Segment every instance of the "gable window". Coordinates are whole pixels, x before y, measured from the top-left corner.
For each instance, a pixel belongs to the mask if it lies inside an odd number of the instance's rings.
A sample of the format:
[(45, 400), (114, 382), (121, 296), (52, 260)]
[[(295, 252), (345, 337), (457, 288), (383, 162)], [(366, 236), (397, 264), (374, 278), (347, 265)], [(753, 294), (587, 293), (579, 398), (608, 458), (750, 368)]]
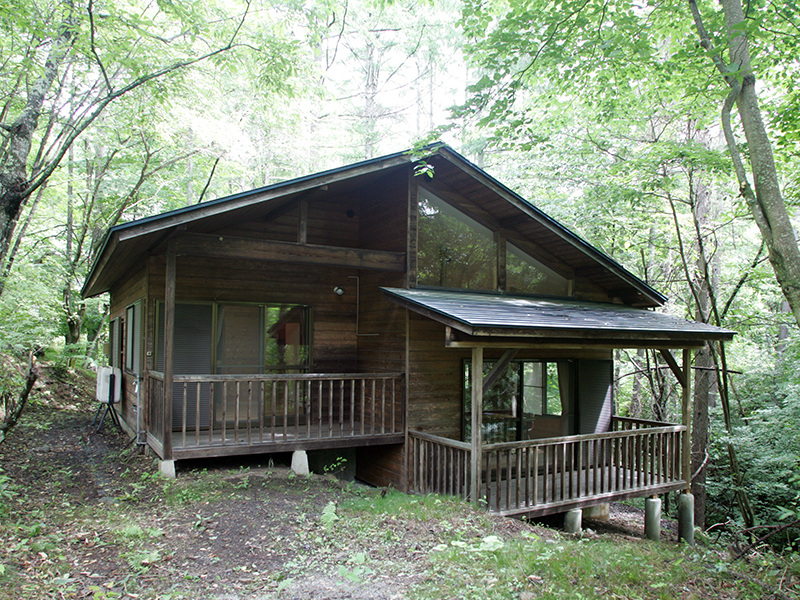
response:
[(496, 246), (493, 234), (490, 230), (435, 196), (430, 191), (420, 188), (419, 199), (417, 266), (418, 270), (418, 284), (450, 288), (492, 290), (495, 285)]
[(510, 242), (506, 244), (506, 284), (508, 292), (547, 295), (564, 296), (568, 295), (568, 280), (544, 265)]
[[(551, 362), (527, 360), (513, 360), (483, 396), (482, 434), (484, 443), (497, 443), (558, 436), (567, 434), (572, 392), (572, 363), (568, 361)], [(464, 385), (463, 406), (463, 440), (468, 441), (471, 437), (471, 361), (465, 361), (463, 368)], [(484, 377), (492, 371), (496, 361), (485, 361), (484, 366)]]

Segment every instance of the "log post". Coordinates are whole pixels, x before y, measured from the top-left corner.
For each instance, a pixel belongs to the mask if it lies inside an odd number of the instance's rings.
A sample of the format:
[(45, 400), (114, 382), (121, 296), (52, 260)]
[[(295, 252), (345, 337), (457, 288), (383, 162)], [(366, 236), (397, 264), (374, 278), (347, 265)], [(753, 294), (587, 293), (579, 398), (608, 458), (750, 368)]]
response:
[(164, 337), (164, 364), (163, 423), (163, 460), (172, 461), (172, 407), (173, 385), (174, 336), (175, 318), (176, 276), (176, 241), (172, 238), (168, 243), (166, 258), (165, 314)]
[(471, 462), (470, 467), (471, 495), (471, 501), (477, 505), (480, 499), (482, 456), (482, 421), (483, 399), (483, 346), (477, 346), (472, 349), (471, 374)]

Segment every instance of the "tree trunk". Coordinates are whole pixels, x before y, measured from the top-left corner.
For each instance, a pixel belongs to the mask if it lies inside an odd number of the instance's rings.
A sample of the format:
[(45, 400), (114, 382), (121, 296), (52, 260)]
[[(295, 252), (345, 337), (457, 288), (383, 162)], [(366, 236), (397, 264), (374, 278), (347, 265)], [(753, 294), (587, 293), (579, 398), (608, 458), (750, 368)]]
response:
[(800, 325), (800, 250), (780, 188), (771, 145), (762, 117), (755, 89), (756, 80), (752, 70), (748, 42), (740, 25), (745, 21), (741, 0), (721, 0), (729, 41), (729, 54), (731, 66), (738, 67), (741, 89), (735, 100), (747, 142), (755, 195), (746, 193), (747, 182), (740, 177), (739, 183), (769, 251), (769, 258), (777, 279), (790, 306), (796, 322)]
[(71, 46), (75, 35), (72, 10), (69, 8), (56, 38), (52, 40), (52, 46), (45, 63), (41, 77), (33, 82), (28, 92), (25, 107), (15, 121), (8, 128), (7, 154), (0, 170), (0, 253), (5, 254), (9, 248), (16, 220), (25, 202), (32, 191), (28, 187), (28, 160), (34, 136), (45, 99), (55, 79), (59, 69)]

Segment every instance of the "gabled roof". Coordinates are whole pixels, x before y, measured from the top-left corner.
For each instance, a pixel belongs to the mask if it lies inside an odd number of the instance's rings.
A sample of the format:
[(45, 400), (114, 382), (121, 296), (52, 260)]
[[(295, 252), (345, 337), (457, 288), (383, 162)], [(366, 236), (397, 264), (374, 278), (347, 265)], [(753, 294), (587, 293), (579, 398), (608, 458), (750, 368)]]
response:
[(475, 338), (533, 338), (538, 341), (546, 340), (550, 343), (591, 342), (619, 347), (656, 347), (665, 345), (673, 348), (701, 346), (706, 340), (730, 340), (735, 332), (706, 324), (690, 321), (655, 311), (616, 304), (582, 301), (538, 296), (425, 289), (380, 288), (391, 300), (409, 309)]
[[(420, 178), (420, 185), (429, 188), (447, 201), (465, 210), (489, 227), (506, 235), (509, 240), (524, 245), (525, 250), (567, 278), (584, 278), (626, 304), (638, 306), (658, 306), (667, 301), (665, 297), (626, 269), (447, 146), (435, 145), (425, 160), (435, 169), (433, 178)], [(171, 234), (180, 228), (190, 232), (207, 233), (231, 224), (262, 218), (275, 208), (314, 194), (345, 192), (371, 183), (400, 170), (406, 170), (419, 159), (407, 151), (369, 160), (233, 195), (115, 226), (109, 230), (86, 280), (82, 293), (85, 298), (105, 292), (139, 264), (143, 257), (159, 248)]]

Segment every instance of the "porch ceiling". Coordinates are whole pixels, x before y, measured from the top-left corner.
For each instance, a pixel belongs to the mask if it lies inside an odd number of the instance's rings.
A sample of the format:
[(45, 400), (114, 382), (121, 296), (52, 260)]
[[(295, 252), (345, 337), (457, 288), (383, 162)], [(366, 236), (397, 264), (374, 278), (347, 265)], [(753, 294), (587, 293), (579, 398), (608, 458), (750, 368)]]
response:
[(697, 347), (710, 340), (731, 340), (735, 332), (710, 325), (686, 320), (666, 314), (619, 304), (599, 303), (560, 298), (442, 290), (381, 288), (388, 298), (406, 308), (439, 322), (463, 334), (458, 341), (479, 344), (498, 342), (508, 346), (533, 342), (537, 343), (598, 345), (620, 347), (651, 347), (690, 348)]

